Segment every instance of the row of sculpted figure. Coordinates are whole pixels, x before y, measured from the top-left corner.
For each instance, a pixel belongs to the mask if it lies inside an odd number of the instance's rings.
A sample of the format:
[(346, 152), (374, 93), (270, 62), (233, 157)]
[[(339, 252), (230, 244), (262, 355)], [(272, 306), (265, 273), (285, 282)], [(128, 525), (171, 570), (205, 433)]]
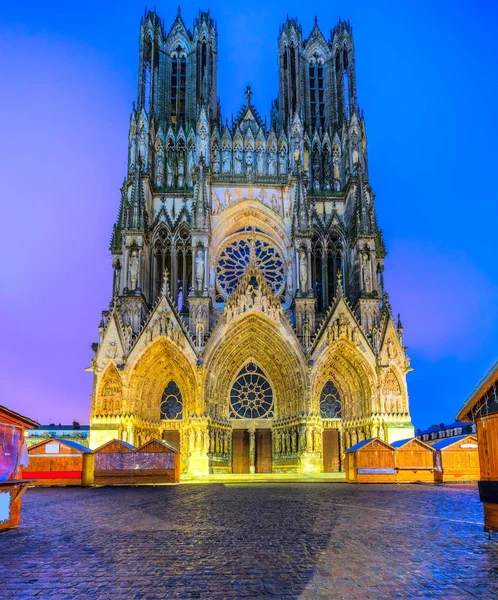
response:
[(275, 430), (273, 433), (273, 451), (276, 456), (286, 456), (306, 452), (320, 452), (322, 448), (322, 431), (318, 428), (302, 425), (300, 426), (293, 426), (282, 429)]
[(209, 451), (211, 455), (229, 455), (231, 451), (231, 433), (228, 431), (216, 428), (211, 428), (209, 432), (210, 440), (210, 446)]

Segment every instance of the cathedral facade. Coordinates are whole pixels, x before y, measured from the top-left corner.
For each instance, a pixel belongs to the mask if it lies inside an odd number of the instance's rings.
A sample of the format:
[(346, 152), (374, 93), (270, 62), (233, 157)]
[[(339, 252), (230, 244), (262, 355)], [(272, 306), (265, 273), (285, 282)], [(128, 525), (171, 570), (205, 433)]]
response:
[(94, 374), (91, 415), (91, 448), (115, 438), (138, 445), (154, 437), (166, 440), (181, 449), (183, 477), (223, 473), (286, 472), (309, 473), (341, 471), (344, 449), (374, 435), (390, 442), (413, 435), (406, 383), (409, 361), (404, 351), (402, 322), (394, 320), (384, 284), (385, 245), (377, 221), (369, 175), (365, 123), (357, 101), (354, 44), (350, 23), (340, 21), (326, 38), (316, 23), (306, 39), (296, 19), (287, 19), (278, 36), (278, 98), (272, 103), (269, 121), (260, 117), (248, 86), (238, 116), (230, 121), (223, 119), (217, 93), (218, 43), (216, 25), (209, 13), (200, 12), (190, 31), (179, 14), (168, 31), (155, 12), (146, 12), (140, 24), (138, 97), (131, 116), (128, 146), (128, 166), (110, 246), (113, 259), (113, 295), (109, 310), (103, 311), (91, 369)]

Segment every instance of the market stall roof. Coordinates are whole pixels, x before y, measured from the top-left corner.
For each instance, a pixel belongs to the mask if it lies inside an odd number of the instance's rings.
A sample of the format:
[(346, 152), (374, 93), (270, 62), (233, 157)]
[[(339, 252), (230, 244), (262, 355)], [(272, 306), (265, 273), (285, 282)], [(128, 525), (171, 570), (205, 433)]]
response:
[(498, 360), (480, 382), (461, 408), (456, 417), (460, 421), (473, 421), (473, 414), (474, 410), (488, 389), (494, 384), (498, 383)]
[(433, 444), (432, 447), (437, 450), (441, 450), (449, 447), (464, 440), (465, 439), (469, 439), (474, 440), (477, 444), (477, 438), (472, 435), (462, 435), (460, 436), (452, 437), (440, 440)]
[(431, 446), (416, 438), (407, 438), (405, 439), (396, 441), (391, 443), (391, 446), (395, 448), (400, 448), (412, 442), (413, 442), (431, 450), (433, 450), (433, 446)]
[(39, 426), (39, 423), (12, 410), (4, 406), (0, 405), (0, 422), (17, 425), (22, 425), (23, 427), (31, 429)]
[(391, 445), (386, 442), (385, 442), (379, 438), (372, 438), (365, 440), (361, 441), (347, 449), (346, 453), (354, 452), (362, 448), (375, 441), (377, 441), (385, 446), (390, 449), (393, 449)]

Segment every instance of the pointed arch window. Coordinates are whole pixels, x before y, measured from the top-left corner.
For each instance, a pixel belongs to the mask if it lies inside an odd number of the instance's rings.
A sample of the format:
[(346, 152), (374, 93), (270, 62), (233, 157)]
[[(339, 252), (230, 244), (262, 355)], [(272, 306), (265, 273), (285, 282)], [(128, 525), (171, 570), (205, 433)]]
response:
[(324, 67), (323, 58), (316, 53), (311, 59), (309, 63), (309, 85), (310, 97), (311, 125), (313, 130), (320, 127), (323, 131), (325, 127), (325, 88)]
[(269, 418), (273, 417), (273, 394), (271, 386), (263, 372), (255, 363), (251, 362), (242, 368), (233, 385), (230, 394), (230, 417), (251, 419), (260, 418)]
[(171, 122), (181, 124), (185, 122), (186, 98), (186, 53), (179, 45), (171, 56)]
[(320, 398), (320, 409), (321, 417), (325, 419), (340, 418), (342, 417), (342, 401), (339, 392), (333, 382), (329, 380), (325, 384), (322, 390)]
[(179, 420), (183, 418), (183, 402), (181, 393), (177, 385), (174, 381), (170, 381), (167, 385), (162, 395), (160, 407), (160, 420)]

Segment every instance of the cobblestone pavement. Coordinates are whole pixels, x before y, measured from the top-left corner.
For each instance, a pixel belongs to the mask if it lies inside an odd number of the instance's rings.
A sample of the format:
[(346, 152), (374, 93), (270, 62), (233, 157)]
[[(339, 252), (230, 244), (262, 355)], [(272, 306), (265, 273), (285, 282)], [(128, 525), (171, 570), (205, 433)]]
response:
[(199, 599), (250, 598), (321, 599), (462, 598), (498, 598), (498, 536), (490, 542), (482, 528), (482, 509), (475, 486), (369, 485), (283, 483), (279, 484), (201, 485), (129, 488), (73, 488), (31, 489), (25, 494), (21, 528), (0, 533), (0, 599), (31, 598), (52, 600), (93, 598), (106, 599)]

